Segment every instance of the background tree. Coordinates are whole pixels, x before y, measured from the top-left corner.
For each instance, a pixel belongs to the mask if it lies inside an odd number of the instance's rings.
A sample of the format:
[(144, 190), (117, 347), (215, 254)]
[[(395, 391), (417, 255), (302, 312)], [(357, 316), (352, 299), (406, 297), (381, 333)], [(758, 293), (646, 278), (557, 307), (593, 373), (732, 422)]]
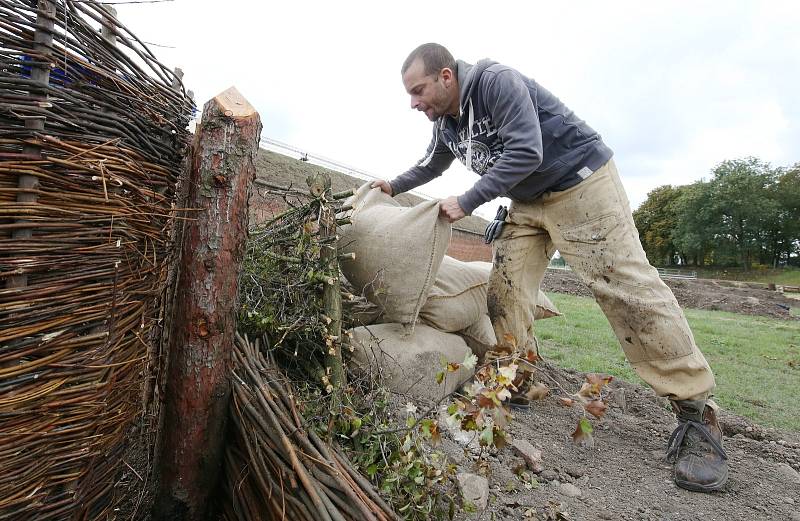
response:
[(723, 161), (712, 170), (713, 177), (709, 181), (701, 180), (690, 185), (678, 186), (665, 185), (652, 190), (645, 201), (633, 214), (643, 247), (651, 263), (658, 265), (672, 265), (676, 260), (681, 264), (728, 266), (738, 265), (747, 270), (751, 269), (754, 262), (775, 267), (787, 264), (800, 264), (800, 162), (790, 168), (774, 168), (755, 157)]
[(678, 251), (673, 239), (673, 233), (677, 226), (678, 216), (675, 206), (685, 187), (679, 186), (664, 185), (656, 188), (649, 193), (646, 201), (632, 214), (639, 233), (642, 245), (651, 264), (662, 265), (674, 265)]
[(690, 185), (682, 186), (681, 196), (675, 200), (672, 207), (676, 214), (676, 225), (673, 231), (672, 238), (682, 264), (693, 264), (697, 266), (704, 266), (707, 259), (714, 263), (713, 246), (716, 230), (715, 214), (711, 200), (710, 183), (703, 181), (698, 181)]
[(724, 161), (713, 170), (714, 176), (710, 183), (712, 223), (716, 224), (716, 237), (719, 241), (717, 248), (724, 248), (726, 256), (735, 261), (737, 257), (743, 267), (746, 271), (751, 268), (754, 256), (762, 251), (768, 235), (767, 231), (777, 219), (779, 211), (778, 204), (772, 196), (771, 185), (775, 182), (774, 173), (767, 164), (753, 157)]
[(800, 253), (800, 162), (787, 170), (779, 173), (773, 189), (773, 197), (778, 202), (779, 208), (777, 219), (777, 230), (774, 250), (773, 267), (784, 261), (791, 263), (793, 258), (798, 265), (798, 257)]

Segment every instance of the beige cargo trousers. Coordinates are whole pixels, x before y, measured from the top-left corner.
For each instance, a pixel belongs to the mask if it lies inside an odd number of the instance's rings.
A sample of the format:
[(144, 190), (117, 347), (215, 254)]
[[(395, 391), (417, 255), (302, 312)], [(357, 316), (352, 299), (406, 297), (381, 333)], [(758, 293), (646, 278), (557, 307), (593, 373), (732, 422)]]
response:
[(614, 162), (610, 161), (574, 187), (561, 192), (549, 192), (529, 203), (512, 202), (502, 233), (494, 242), (494, 261), (488, 289), (488, 309), (498, 341), (513, 338), (518, 348), (538, 350), (533, 328), (535, 301), (539, 287), (551, 257), (557, 249), (569, 265), (586, 283), (611, 324), (629, 362), (640, 377), (660, 395), (673, 400), (705, 400), (715, 387), (714, 377), (706, 360), (696, 345), (686, 319), (673, 294), (647, 260), (631, 215), (630, 206)]

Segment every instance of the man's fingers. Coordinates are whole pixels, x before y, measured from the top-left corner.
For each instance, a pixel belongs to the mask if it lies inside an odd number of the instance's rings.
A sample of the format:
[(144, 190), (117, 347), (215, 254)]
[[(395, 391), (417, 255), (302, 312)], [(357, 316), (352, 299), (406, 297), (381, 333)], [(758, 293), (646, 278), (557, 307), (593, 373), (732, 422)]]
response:
[(393, 195), (393, 191), (391, 185), (387, 181), (383, 180), (376, 180), (371, 183), (370, 188), (379, 188), (385, 193), (391, 196)]
[(442, 200), (439, 205), (440, 211), (440, 216), (447, 218), (450, 223), (456, 222), (465, 216), (465, 215), (458, 202), (456, 197), (450, 197), (449, 198)]

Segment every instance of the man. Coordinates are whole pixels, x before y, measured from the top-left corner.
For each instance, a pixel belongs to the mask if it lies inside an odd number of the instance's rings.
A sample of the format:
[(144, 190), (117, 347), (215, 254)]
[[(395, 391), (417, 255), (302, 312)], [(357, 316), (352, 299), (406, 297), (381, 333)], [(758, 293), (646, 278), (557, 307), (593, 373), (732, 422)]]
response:
[(494, 243), (494, 264), (488, 290), (488, 310), (498, 339), (510, 339), (518, 349), (537, 349), (531, 309), (548, 262), (556, 249), (588, 285), (611, 324), (632, 367), (660, 395), (671, 399), (679, 424), (670, 439), (667, 456), (674, 459), (674, 480), (679, 487), (704, 492), (722, 489), (729, 472), (714, 403), (708, 398), (716, 383), (708, 364), (701, 354), (676, 299), (647, 260), (634, 225), (628, 201), (610, 151), (598, 134), (541, 85), (511, 68), (485, 59), (473, 65), (455, 59), (443, 46), (431, 43), (416, 48), (402, 65), (402, 80), (411, 100), (411, 107), (424, 113), (433, 124), (433, 135), (424, 159), (391, 182), (377, 181), (372, 184), (393, 196), (421, 185), (442, 174), (456, 158), (482, 177), (462, 195), (441, 200), (440, 213), (452, 222), (472, 213), (476, 207), (501, 195), (513, 200), (500, 235)]

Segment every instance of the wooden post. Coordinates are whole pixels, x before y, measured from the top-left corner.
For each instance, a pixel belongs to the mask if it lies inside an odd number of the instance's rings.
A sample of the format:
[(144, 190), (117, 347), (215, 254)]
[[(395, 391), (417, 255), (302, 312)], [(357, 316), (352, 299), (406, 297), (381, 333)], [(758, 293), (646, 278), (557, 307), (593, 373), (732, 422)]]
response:
[[(34, 33), (33, 50), (44, 58), (51, 54), (52, 43), (52, 31), (54, 27), (55, 11), (55, 4), (49, 0), (39, 0), (37, 15), (37, 28)], [(18, 185), (17, 202), (23, 204), (35, 204), (38, 200), (39, 179), (35, 175), (19, 174), (18, 179)], [(48, 98), (46, 89), (49, 83), (50, 68), (45, 65), (32, 65), (31, 70), (31, 79), (36, 82), (42, 90), (38, 92), (32, 89), (29, 95), (31, 99), (40, 102), (47, 102)], [(6, 281), (6, 288), (19, 288), (28, 286), (28, 278), (26, 274), (11, 275)], [(25, 129), (42, 132), (46, 123), (43, 115), (38, 117), (29, 117), (25, 119)], [(30, 239), (32, 235), (32, 228), (15, 228), (12, 232), (12, 239), (16, 241)], [(33, 144), (25, 144), (22, 151), (25, 156), (41, 157), (41, 146)], [(21, 218), (18, 223), (26, 221)], [(37, 61), (44, 59), (37, 57)]]
[(188, 206), (199, 209), (185, 228), (179, 277), (174, 306), (161, 456), (159, 462), (160, 484), (153, 510), (154, 520), (199, 520), (209, 518), (210, 496), (215, 489), (222, 470), (223, 439), (230, 394), (230, 374), (238, 301), (238, 276), (244, 255), (248, 224), (248, 200), (251, 183), (255, 178), (255, 161), (261, 130), (260, 116), (235, 88), (230, 88), (205, 104), (193, 146), (188, 201)]
[(115, 8), (109, 5), (102, 5), (101, 3), (102, 9), (108, 14), (103, 16), (103, 23), (101, 26), (101, 35), (103, 39), (107, 41), (110, 46), (116, 46), (116, 32), (113, 28), (111, 20), (112, 18), (116, 18), (117, 12)]
[(323, 296), (323, 306), (326, 316), (327, 327), (325, 367), (330, 384), (334, 393), (334, 403), (339, 403), (340, 391), (346, 383), (341, 348), (341, 291), (339, 277), (339, 270), (336, 235), (337, 231), (336, 212), (332, 204), (330, 176), (323, 173), (310, 177), (307, 181), (312, 195), (318, 198), (320, 202), (320, 237), (322, 241), (320, 256), (327, 271), (327, 278), (324, 283)]

